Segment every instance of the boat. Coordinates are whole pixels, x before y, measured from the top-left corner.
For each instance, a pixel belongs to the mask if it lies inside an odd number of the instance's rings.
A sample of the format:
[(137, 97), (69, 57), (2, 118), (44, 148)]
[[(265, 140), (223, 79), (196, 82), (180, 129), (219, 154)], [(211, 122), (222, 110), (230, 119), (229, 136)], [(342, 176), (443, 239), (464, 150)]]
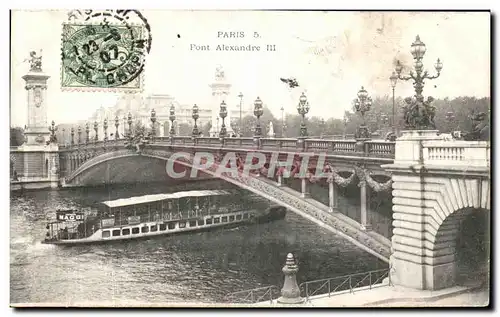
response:
[[(47, 244), (68, 245), (85, 244), (121, 240), (126, 240), (200, 231), (223, 227), (233, 227), (245, 224), (263, 223), (285, 218), (286, 208), (271, 204), (265, 199), (253, 194), (244, 195), (226, 190), (195, 190), (164, 194), (147, 195), (101, 202), (96, 209), (90, 209), (83, 212), (75, 209), (57, 210), (54, 219), (48, 220), (46, 238), (41, 242)], [(234, 198), (238, 195), (238, 201)]]

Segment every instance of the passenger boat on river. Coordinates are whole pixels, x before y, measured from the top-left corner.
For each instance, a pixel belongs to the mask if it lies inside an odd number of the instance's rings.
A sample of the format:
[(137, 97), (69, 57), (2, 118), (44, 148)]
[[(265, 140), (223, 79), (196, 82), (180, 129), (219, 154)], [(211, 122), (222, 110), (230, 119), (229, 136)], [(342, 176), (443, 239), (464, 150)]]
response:
[(272, 205), (266, 200), (256, 195), (241, 195), (239, 201), (235, 201), (235, 193), (227, 190), (202, 190), (198, 191), (187, 191), (168, 194), (160, 194), (141, 196), (102, 202), (96, 211), (90, 212), (83, 212), (75, 210), (56, 210), (55, 220), (49, 221), (45, 240), (41, 243), (68, 245), (103, 242), (108, 241), (132, 239), (205, 230), (220, 227), (241, 225), (247, 223), (262, 223), (284, 218), (286, 212), (286, 208), (276, 205)]

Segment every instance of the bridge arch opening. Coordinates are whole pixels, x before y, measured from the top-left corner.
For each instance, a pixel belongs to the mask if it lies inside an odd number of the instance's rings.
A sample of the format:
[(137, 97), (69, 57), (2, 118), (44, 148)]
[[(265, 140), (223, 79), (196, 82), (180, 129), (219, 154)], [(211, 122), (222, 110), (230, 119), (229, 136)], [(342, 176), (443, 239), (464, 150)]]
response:
[(472, 286), (488, 283), (489, 279), (490, 235), (490, 213), (487, 209), (469, 207), (460, 209), (449, 215), (439, 227), (435, 236), (434, 247), (434, 260), (440, 262), (448, 262), (448, 265), (444, 265), (447, 271), (444, 276), (452, 281), (457, 285)]

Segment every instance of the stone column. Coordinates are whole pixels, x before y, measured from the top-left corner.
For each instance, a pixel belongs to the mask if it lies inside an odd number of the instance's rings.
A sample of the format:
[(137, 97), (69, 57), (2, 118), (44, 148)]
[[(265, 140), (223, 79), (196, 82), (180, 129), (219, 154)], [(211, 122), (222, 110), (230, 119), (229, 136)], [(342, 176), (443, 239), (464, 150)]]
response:
[(338, 200), (338, 191), (337, 187), (334, 183), (332, 179), (331, 181), (328, 182), (329, 190), (329, 211), (332, 212), (338, 211), (338, 204), (337, 206)]
[(310, 197), (309, 196), (309, 194), (307, 186), (307, 180), (305, 177), (301, 179), (301, 197), (304, 198)]
[(360, 182), (358, 186), (360, 187), (360, 191), (361, 213), (361, 223), (362, 229), (368, 231), (372, 229), (371, 222), (371, 218), (369, 209), (370, 207), (370, 191), (366, 183), (366, 180), (360, 180)]

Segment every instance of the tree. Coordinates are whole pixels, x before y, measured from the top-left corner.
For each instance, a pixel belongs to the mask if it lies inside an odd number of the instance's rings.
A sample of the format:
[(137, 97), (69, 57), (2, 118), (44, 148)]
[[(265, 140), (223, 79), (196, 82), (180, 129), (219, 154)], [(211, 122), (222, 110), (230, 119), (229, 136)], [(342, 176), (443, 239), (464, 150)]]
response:
[(20, 127), (11, 127), (10, 130), (10, 146), (19, 146), (23, 144), (25, 139), (24, 134), (24, 129)]

